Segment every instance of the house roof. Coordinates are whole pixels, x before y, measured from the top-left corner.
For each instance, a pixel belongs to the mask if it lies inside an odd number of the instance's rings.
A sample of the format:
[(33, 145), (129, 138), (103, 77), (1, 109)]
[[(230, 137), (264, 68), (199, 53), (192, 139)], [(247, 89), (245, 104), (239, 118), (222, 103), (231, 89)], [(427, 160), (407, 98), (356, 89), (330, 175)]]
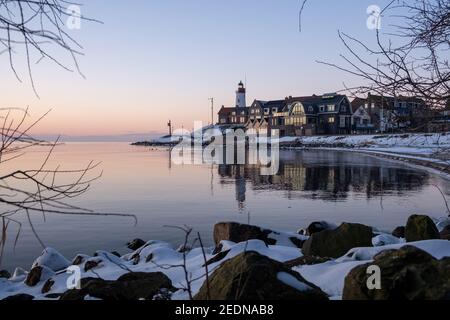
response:
[(231, 112), (236, 110), (236, 108), (231, 107), (227, 107), (221, 106), (223, 107), (219, 110), (218, 114), (221, 115), (227, 115), (231, 113)]

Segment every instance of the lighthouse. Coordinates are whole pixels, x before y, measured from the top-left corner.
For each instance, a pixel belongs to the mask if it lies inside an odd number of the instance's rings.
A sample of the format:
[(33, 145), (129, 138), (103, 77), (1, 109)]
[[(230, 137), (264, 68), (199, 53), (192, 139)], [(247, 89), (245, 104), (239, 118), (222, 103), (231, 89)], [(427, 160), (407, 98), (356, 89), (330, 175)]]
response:
[(246, 106), (246, 90), (244, 85), (241, 80), (238, 85), (238, 88), (236, 92), (236, 108), (245, 108)]

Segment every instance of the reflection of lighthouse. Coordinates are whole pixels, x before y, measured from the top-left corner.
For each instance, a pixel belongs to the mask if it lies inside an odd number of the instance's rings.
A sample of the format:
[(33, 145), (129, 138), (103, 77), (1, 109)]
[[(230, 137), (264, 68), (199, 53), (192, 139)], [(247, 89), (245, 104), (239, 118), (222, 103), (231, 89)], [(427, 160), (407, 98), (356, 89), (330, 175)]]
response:
[(235, 185), (236, 199), (238, 203), (239, 209), (241, 210), (245, 208), (246, 194), (246, 182), (244, 174), (244, 166), (236, 166), (235, 179)]
[(246, 106), (246, 90), (241, 80), (240, 83), (238, 85), (238, 89), (236, 92), (236, 108), (245, 108)]

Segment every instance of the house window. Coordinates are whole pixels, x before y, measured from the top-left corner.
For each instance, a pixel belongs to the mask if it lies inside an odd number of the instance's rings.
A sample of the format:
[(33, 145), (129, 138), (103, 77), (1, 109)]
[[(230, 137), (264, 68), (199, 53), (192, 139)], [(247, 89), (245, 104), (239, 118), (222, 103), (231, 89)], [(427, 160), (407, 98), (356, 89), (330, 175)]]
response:
[(242, 110), (241, 115), (245, 115), (245, 111), (243, 111)]
[(233, 117), (235, 114), (236, 116), (236, 112), (232, 112)]
[(324, 112), (325, 110), (325, 106), (324, 105), (320, 105), (319, 108), (319, 112)]
[(345, 128), (346, 126), (346, 117), (340, 117), (340, 126), (341, 128)]
[(304, 110), (302, 105), (300, 103), (296, 103), (292, 108), (292, 114), (295, 115), (302, 115), (304, 114)]
[(272, 108), (272, 112), (275, 113), (277, 112), (277, 108)]
[(314, 112), (314, 110), (313, 106), (309, 106), (308, 109), (308, 110), (310, 113)]
[(334, 112), (335, 110), (335, 105), (328, 105), (327, 107), (327, 111), (330, 112)]
[(251, 111), (251, 114), (254, 114), (255, 112), (255, 110), (253, 108)]
[(328, 119), (328, 123), (333, 124), (335, 123), (335, 118), (333, 117), (329, 117)]
[(341, 106), (341, 112), (346, 112), (347, 110), (345, 105)]

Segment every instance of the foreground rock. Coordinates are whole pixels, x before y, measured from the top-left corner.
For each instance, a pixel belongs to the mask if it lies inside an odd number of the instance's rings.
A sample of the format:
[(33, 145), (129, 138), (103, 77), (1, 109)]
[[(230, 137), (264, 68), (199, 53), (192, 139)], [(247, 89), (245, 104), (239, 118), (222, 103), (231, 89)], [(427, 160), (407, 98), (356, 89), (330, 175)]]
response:
[(423, 215), (413, 215), (408, 219), (405, 231), (405, 237), (407, 242), (412, 242), (425, 240), (436, 239), (440, 239), (440, 235), (438, 230), (435, 224), (431, 218), (427, 216)]
[(26, 279), (25, 282), (26, 285), (32, 287), (36, 286), (39, 282), (48, 280), (49, 279), (55, 274), (54, 271), (44, 266), (37, 266), (32, 268), (28, 274)]
[[(276, 245), (277, 243), (276, 237), (281, 235), (280, 233), (267, 229), (265, 229), (255, 226), (243, 224), (232, 222), (223, 222), (215, 224), (213, 235), (216, 246), (217, 248), (219, 246), (221, 241), (225, 240), (230, 241), (237, 243), (244, 242), (252, 239), (264, 241), (268, 245)], [(301, 248), (304, 242), (302, 236), (297, 236), (293, 235), (288, 238), (290, 242), (294, 246)]]
[(199, 300), (328, 300), (327, 296), (316, 286), (308, 282), (297, 273), (284, 266), (282, 263), (272, 260), (255, 252), (245, 252), (227, 261), (213, 273), (209, 280), (209, 285), (205, 282), (194, 299)]
[(303, 244), (303, 251), (304, 255), (311, 256), (337, 258), (342, 256), (355, 247), (368, 247), (372, 246), (372, 241), (373, 235), (372, 228), (370, 227), (359, 224), (344, 223), (336, 229), (332, 230), (325, 230), (314, 234)]
[(392, 233), (392, 235), (398, 238), (405, 238), (405, 232), (406, 228), (404, 226), (400, 226), (396, 228), (395, 228)]
[[(413, 246), (406, 246), (398, 250), (390, 250), (382, 252), (374, 257), (374, 262), (364, 265), (358, 266), (349, 273), (345, 279), (343, 295), (344, 300), (427, 300), (450, 300), (450, 257), (442, 260), (437, 260), (427, 253)], [(369, 290), (367, 284), (368, 277), (367, 268), (371, 265), (376, 265), (380, 267), (381, 271), (381, 290)]]
[(72, 264), (67, 259), (56, 250), (52, 248), (46, 248), (38, 258), (33, 262), (32, 268), (40, 266), (45, 267), (56, 272), (64, 269), (70, 266)]
[(140, 239), (137, 238), (127, 243), (127, 248), (134, 251), (137, 250), (146, 244), (146, 242), (144, 240)]
[(0, 270), (0, 278), (4, 278), (9, 279), (11, 276), (11, 274), (6, 270)]
[(60, 300), (84, 300), (86, 296), (88, 296), (104, 300), (127, 300), (152, 299), (157, 295), (164, 291), (170, 291), (174, 290), (170, 279), (161, 272), (151, 273), (145, 273), (136, 272), (123, 275), (116, 281), (107, 281), (96, 278), (85, 278), (81, 280), (81, 289), (79, 290), (73, 289), (66, 292), (61, 296)]
[(311, 236), (312, 234), (320, 232), (326, 230), (331, 230), (336, 228), (336, 226), (325, 221), (317, 221), (312, 223), (305, 229), (300, 230), (299, 233), (300, 234), (308, 236)]
[(450, 240), (450, 225), (446, 226), (440, 233), (440, 235), (441, 239), (446, 240)]

